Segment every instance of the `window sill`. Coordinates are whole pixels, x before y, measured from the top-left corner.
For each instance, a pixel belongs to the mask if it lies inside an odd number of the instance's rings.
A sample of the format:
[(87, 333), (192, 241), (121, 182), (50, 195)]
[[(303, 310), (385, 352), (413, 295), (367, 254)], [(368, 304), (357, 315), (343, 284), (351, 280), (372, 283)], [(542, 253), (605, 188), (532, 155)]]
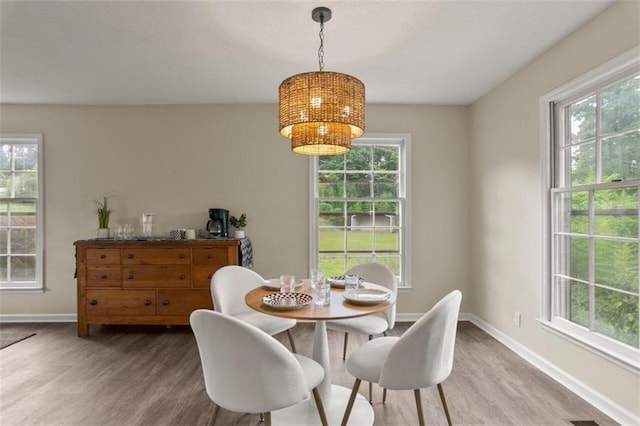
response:
[(632, 356), (626, 356), (617, 352), (612, 349), (596, 343), (586, 341), (576, 333), (566, 328), (547, 320), (538, 318), (538, 321), (544, 329), (565, 339), (619, 366), (637, 375), (640, 375), (640, 355)]
[(398, 286), (397, 289), (398, 293), (409, 293), (413, 290), (411, 286)]
[(4, 288), (0, 287), (0, 293), (5, 294), (25, 294), (42, 293), (46, 292), (44, 288), (14, 288), (16, 287), (8, 288)]

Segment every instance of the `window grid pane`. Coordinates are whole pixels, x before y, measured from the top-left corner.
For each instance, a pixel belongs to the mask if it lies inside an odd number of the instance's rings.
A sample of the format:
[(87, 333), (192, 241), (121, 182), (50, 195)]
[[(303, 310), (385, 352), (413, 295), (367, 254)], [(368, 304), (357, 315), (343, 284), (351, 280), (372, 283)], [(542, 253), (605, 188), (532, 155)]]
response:
[[(42, 261), (39, 255), (42, 243), (40, 240), (42, 232), (38, 230), (39, 200), (40, 193), (39, 184), (39, 143), (16, 143), (17, 137), (7, 138), (3, 137), (0, 146), (0, 288), (42, 288), (41, 276)], [(25, 140), (36, 141), (35, 137), (26, 137)]]
[(333, 157), (319, 157), (317, 161), (316, 183), (317, 227), (317, 265), (327, 276), (342, 275), (346, 269), (361, 263), (378, 262), (386, 265), (396, 273), (402, 283), (402, 237), (404, 229), (401, 213), (404, 202), (401, 178), (402, 150), (400, 145), (370, 142), (359, 140), (348, 155)]
[(638, 348), (638, 327), (639, 319), (638, 306), (640, 277), (638, 264), (640, 241), (638, 226), (638, 216), (640, 212), (639, 192), (640, 184), (617, 183), (601, 189), (599, 185), (594, 185), (588, 190), (556, 189), (552, 190), (553, 232), (552, 257), (553, 291), (552, 315), (560, 317), (626, 344)]
[[(640, 74), (636, 73), (615, 83), (600, 87), (565, 107), (560, 113), (564, 117), (563, 128), (557, 134), (563, 135), (559, 142), (556, 169), (560, 174), (557, 181), (565, 190), (555, 188), (552, 192), (552, 291), (552, 316), (558, 316), (638, 349), (638, 326), (640, 322), (638, 310), (639, 286), (639, 232), (638, 219), (640, 211), (639, 192), (640, 164)], [(588, 190), (571, 190), (578, 185)]]

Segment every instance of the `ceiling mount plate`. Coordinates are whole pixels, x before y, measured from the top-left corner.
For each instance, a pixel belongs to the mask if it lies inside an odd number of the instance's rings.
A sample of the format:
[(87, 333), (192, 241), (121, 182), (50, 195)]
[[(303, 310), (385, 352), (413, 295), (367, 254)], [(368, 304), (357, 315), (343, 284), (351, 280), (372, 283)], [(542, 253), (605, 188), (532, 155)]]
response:
[(312, 10), (312, 17), (313, 21), (320, 23), (322, 22), (326, 23), (327, 22), (331, 19), (332, 13), (330, 9), (326, 7), (318, 7)]

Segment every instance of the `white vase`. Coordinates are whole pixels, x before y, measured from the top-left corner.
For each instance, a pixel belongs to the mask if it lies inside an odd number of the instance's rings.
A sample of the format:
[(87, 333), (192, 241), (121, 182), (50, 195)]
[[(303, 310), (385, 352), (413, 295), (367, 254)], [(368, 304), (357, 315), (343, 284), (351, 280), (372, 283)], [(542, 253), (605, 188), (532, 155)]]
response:
[(245, 231), (243, 230), (236, 230), (235, 233), (235, 238), (238, 239), (245, 238)]
[(110, 234), (110, 232), (109, 228), (98, 228), (97, 231), (97, 238), (109, 238)]

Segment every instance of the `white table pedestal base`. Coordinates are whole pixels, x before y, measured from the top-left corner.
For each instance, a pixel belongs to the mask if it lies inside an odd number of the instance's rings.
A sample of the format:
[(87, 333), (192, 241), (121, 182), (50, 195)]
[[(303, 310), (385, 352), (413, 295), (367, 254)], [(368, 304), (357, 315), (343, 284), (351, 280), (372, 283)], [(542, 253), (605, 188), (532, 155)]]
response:
[[(312, 396), (303, 402), (292, 407), (272, 412), (271, 416), (273, 426), (290, 425), (294, 426), (307, 425), (321, 425), (320, 418)], [(329, 426), (340, 426), (351, 391), (351, 389), (337, 385), (331, 385), (331, 395), (329, 401), (322, 400), (327, 417)], [(373, 425), (374, 419), (374, 412), (372, 407), (363, 395), (359, 394), (355, 400), (348, 424), (350, 426), (369, 426)]]

